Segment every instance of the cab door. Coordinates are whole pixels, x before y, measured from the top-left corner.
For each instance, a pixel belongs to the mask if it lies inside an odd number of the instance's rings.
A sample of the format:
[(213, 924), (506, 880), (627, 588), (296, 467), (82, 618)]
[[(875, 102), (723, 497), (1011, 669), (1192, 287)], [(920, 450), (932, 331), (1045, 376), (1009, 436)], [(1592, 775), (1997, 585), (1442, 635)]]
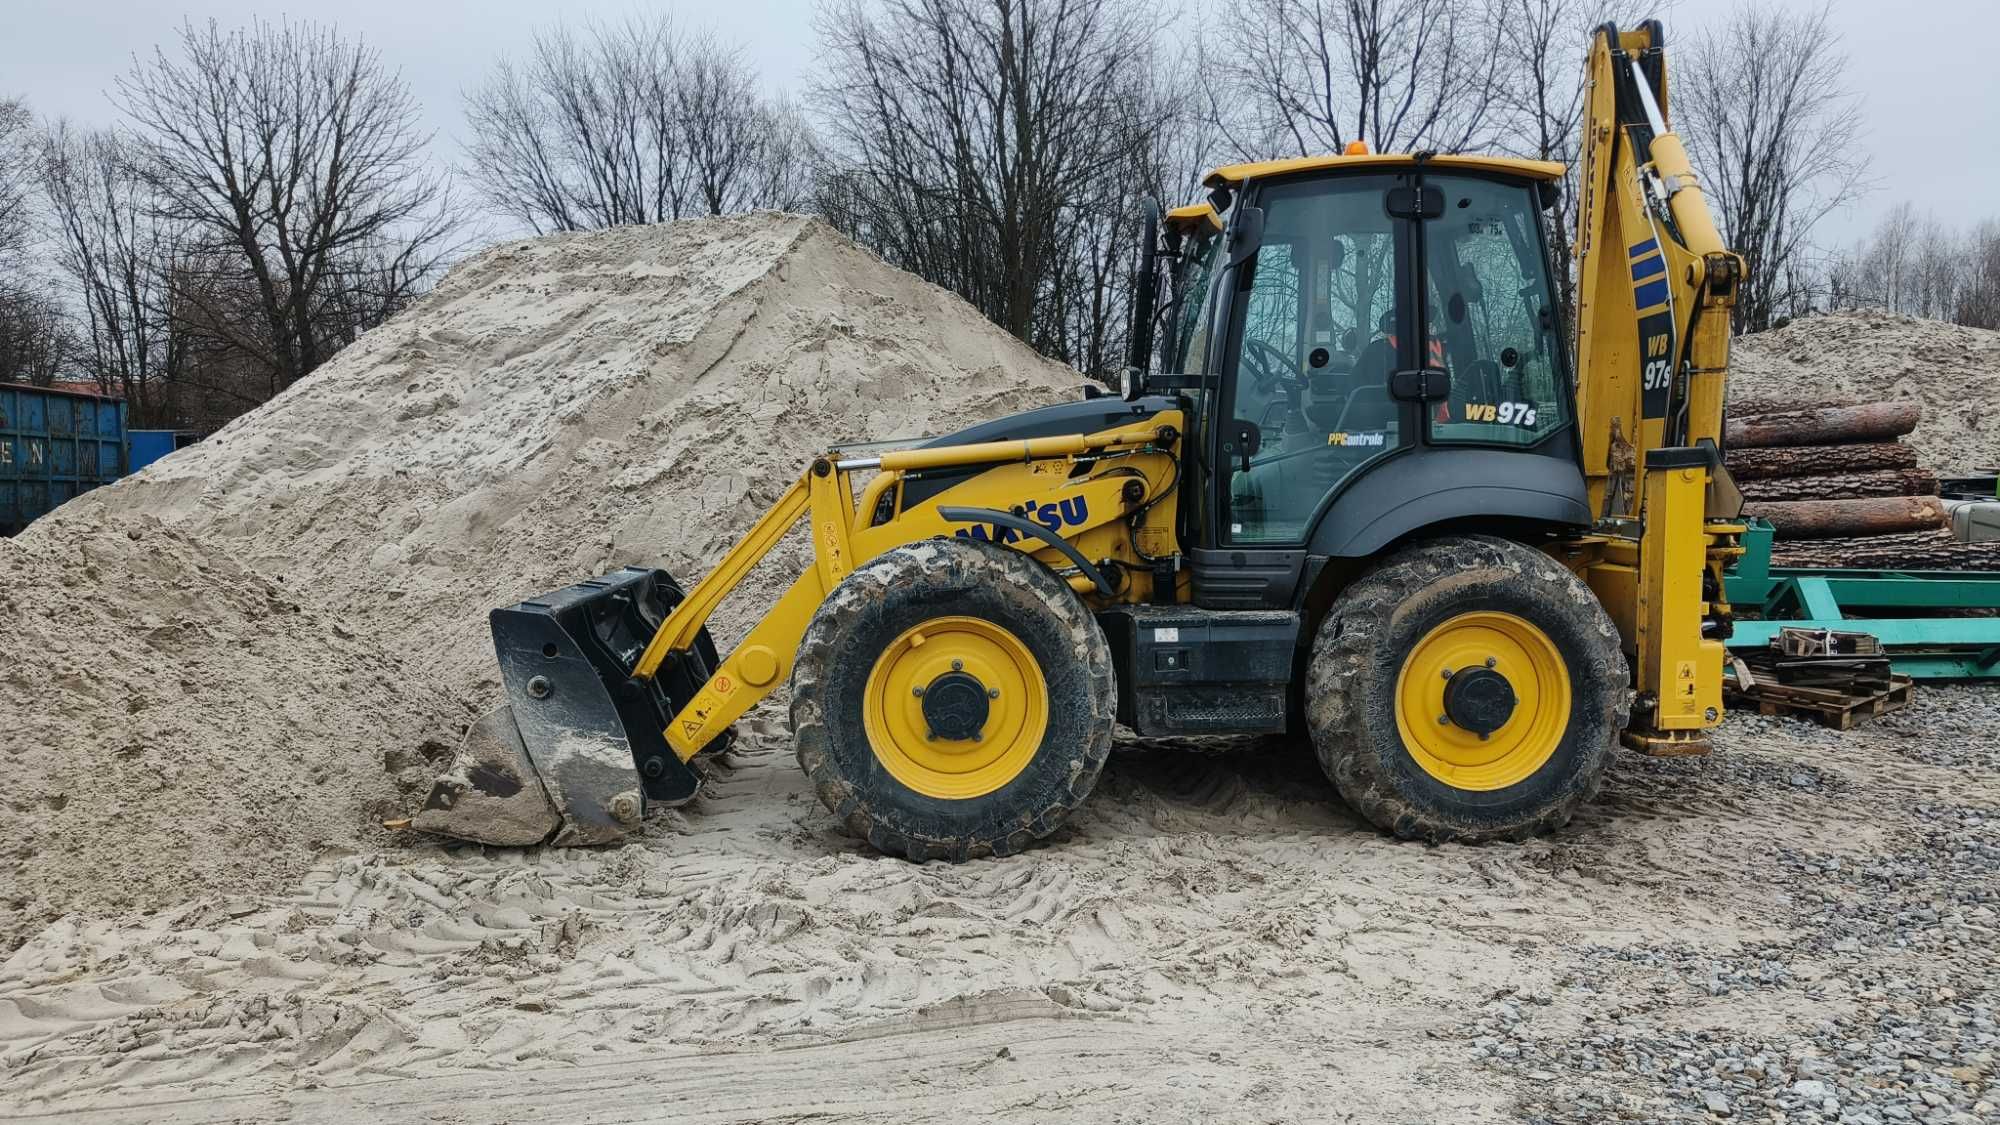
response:
[(1417, 414), (1391, 394), (1391, 378), (1406, 362), (1415, 339), (1398, 314), (1413, 266), (1408, 233), (1386, 208), (1387, 195), (1408, 176), (1369, 172), (1302, 177), (1263, 184), (1232, 215), (1231, 237), (1238, 240), (1253, 208), (1258, 226), (1255, 252), (1218, 271), (1209, 368), (1218, 375), (1203, 434), (1209, 462), (1201, 522), (1201, 544), (1188, 553), (1196, 604), (1214, 608), (1291, 607), (1312, 529), (1332, 495), (1375, 464), (1394, 457), (1416, 440)]
[(1385, 209), (1385, 195), (1399, 176), (1349, 175), (1279, 183), (1262, 189), (1256, 199), (1264, 215), (1261, 246), (1235, 278), (1235, 345), (1222, 384), (1220, 459), (1215, 474), (1222, 490), (1217, 544), (1228, 549), (1300, 546), (1324, 501), (1349, 477), (1406, 445), (1412, 436), (1404, 413), (1391, 394), (1391, 374), (1401, 366), (1397, 295), (1406, 285), (1407, 265), (1395, 221)]

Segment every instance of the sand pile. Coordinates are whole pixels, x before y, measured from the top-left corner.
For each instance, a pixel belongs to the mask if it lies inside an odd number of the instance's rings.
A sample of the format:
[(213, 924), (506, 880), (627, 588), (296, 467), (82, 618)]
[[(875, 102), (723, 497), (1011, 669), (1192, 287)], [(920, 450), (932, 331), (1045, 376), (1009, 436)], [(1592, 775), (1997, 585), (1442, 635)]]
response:
[(66, 910), (147, 909), (210, 892), (252, 892), (289, 883), (324, 850), (387, 841), (376, 820), (407, 805), (411, 788), (427, 782), (424, 753), (444, 754), (459, 707), (393, 659), (301, 605), (290, 593), (143, 517), (108, 526), (80, 523), (65, 512), (0, 545), (0, 753), (0, 951), (10, 951), (43, 923)]
[[(498, 246), (456, 267), (435, 292), (272, 403), (137, 477), (87, 499), (105, 509), (149, 512), (238, 558), (475, 698), (491, 695), (495, 684), (485, 619), (488, 609), (627, 564), (663, 565), (692, 582), (830, 442), (930, 435), (1076, 393), (1081, 378), (996, 329), (955, 296), (884, 264), (813, 218), (769, 213), (545, 238)], [(717, 619), (725, 635), (767, 601), (749, 589)]]
[(1783, 328), (1739, 338), (1733, 345), (1729, 396), (1731, 404), (1815, 403), (1910, 399), (1923, 404), (1923, 418), (1910, 438), (1924, 467), (1946, 476), (1991, 472), (2000, 462), (2000, 332), (1863, 310), (1799, 319)]
[[(493, 248), (461, 265), (429, 297), (263, 408), (139, 475), (78, 500), (0, 549), (0, 706), (13, 720), (0, 734), (0, 950), (52, 915), (257, 892), (288, 882), (322, 849), (386, 843), (375, 819), (408, 811), (471, 712), (497, 692), (485, 617), (489, 609), (629, 563), (664, 565), (694, 580), (829, 442), (924, 436), (1076, 393), (1080, 378), (1001, 333), (956, 297), (883, 264), (814, 219), (768, 214), (532, 240)], [(791, 581), (774, 570), (717, 621), (725, 633), (768, 604), (763, 587)]]

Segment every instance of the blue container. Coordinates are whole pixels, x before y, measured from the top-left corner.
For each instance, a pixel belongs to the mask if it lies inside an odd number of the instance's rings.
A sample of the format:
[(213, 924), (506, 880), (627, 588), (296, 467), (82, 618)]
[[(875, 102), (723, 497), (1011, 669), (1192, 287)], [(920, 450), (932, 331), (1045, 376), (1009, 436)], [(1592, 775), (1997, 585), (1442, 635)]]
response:
[(190, 442), (192, 435), (172, 430), (135, 430), (128, 431), (129, 471), (135, 473)]
[(123, 476), (127, 472), (126, 405), (120, 400), (106, 396), (0, 383), (0, 534), (15, 534), (30, 521), (80, 493)]

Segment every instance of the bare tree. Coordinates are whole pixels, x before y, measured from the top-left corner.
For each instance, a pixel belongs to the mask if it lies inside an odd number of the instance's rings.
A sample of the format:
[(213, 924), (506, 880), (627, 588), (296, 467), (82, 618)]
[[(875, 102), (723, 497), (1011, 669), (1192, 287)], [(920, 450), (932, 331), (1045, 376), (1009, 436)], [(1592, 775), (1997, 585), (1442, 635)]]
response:
[(25, 102), (18, 99), (0, 99), (0, 383), (48, 384), (64, 373), (74, 359), (75, 336), (64, 309), (37, 277), (30, 257), (33, 239), (32, 172), (33, 118)]
[(106, 391), (118, 391), (128, 403), (134, 426), (172, 427), (181, 424), (176, 399), (187, 356), (188, 331), (173, 318), (169, 288), (186, 246), (185, 232), (154, 215), (156, 201), (127, 141), (110, 132), (79, 132), (58, 121), (47, 129), (36, 164), (50, 219), (56, 265), (67, 278), (81, 321), (80, 351), (92, 375)]
[(1012, 335), (1050, 346), (1048, 307), (1050, 286), (1082, 282), (1060, 276), (1079, 212), (1102, 203), (1106, 178), (1128, 175), (1145, 131), (1123, 127), (1133, 103), (1133, 83), (1151, 63), (1152, 26), (1140, 8), (1107, 0), (893, 0), (878, 6), (844, 0), (824, 12), (820, 24), (826, 70), (816, 90), (837, 162), (822, 207), (837, 224), (899, 265), (959, 293)]
[(1720, 217), (1725, 239), (1745, 259), (1750, 271), (1735, 309), (1735, 329), (1740, 332), (1767, 329), (1778, 316), (1808, 308), (1813, 297), (1813, 231), (1825, 217), (1866, 190), (1867, 153), (1855, 140), (1860, 127), (1859, 105), (1843, 81), (1849, 60), (1838, 47), (1826, 7), (1798, 13), (1756, 5), (1736, 9), (1722, 26), (1698, 36), (1683, 59), (1674, 85), (1676, 128), (1688, 142)]
[(1132, 59), (1131, 78), (1118, 100), (1117, 115), (1104, 121), (1121, 155), (1084, 184), (1089, 190), (1065, 210), (1066, 231), (1060, 236), (1061, 252), (1032, 335), (1039, 349), (1107, 382), (1125, 365), (1130, 335), (1136, 260), (1142, 234), (1144, 204), (1152, 202), (1171, 207), (1198, 197), (1200, 177), (1214, 164), (1219, 141), (1214, 131), (1200, 126), (1204, 105), (1198, 78), (1199, 60), (1189, 56), (1161, 59), (1157, 50), (1153, 57)]
[(18, 99), (0, 99), (0, 288), (7, 285), (9, 276), (17, 273), (23, 266), (21, 259), (26, 247), (30, 228), (29, 197), (30, 192), (29, 163), (23, 158), (33, 121), (26, 103)]
[(1493, 48), (1498, 15), (1492, 0), (1250, 0), (1232, 9), (1233, 91), (1218, 117), (1244, 156), (1305, 155), (1342, 151), (1350, 141), (1365, 141), (1376, 151), (1463, 151), (1493, 147), (1498, 129), (1494, 99), (1502, 74), (1503, 53)]
[[(315, 24), (265, 24), (227, 33), (213, 23), (183, 26), (177, 57), (158, 50), (118, 82), (118, 94), (133, 129), (134, 158), (154, 196), (154, 216), (186, 232), (194, 249), (179, 268), (189, 283), (176, 289), (177, 317), (210, 325), (224, 343), (264, 372), (266, 398), (308, 374), (367, 327), (384, 319), (412, 297), (454, 250), (457, 219), (447, 183), (423, 159), (428, 137), (417, 129), (419, 110), (403, 80), (383, 67), (376, 51)], [(200, 307), (213, 293), (255, 292), (254, 323), (244, 323), (238, 307)]]
[[(1494, 112), (1500, 128), (1501, 147), (1528, 158), (1561, 163), (1568, 168), (1561, 199), (1547, 227), (1557, 270), (1558, 301), (1567, 319), (1574, 305), (1574, 279), (1569, 267), (1576, 224), (1578, 188), (1574, 177), (1580, 156), (1585, 62), (1598, 28), (1610, 21), (1624, 27), (1643, 11), (1617, 0), (1495, 0), (1494, 45), (1503, 69), (1494, 89)], [(1657, 16), (1664, 3), (1643, 10)]]
[(0, 383), (22, 383), (46, 387), (68, 372), (76, 362), (77, 339), (65, 309), (54, 297), (27, 285), (0, 286)]
[(1976, 226), (1971, 233), (1965, 253), (1965, 276), (1955, 316), (1957, 323), (1984, 328), (2000, 328), (2000, 220), (1989, 219)]
[(1868, 237), (1836, 256), (1827, 276), (1832, 307), (1877, 307), (1892, 312), (1980, 327), (2000, 327), (2000, 221), (1990, 219), (1965, 230), (1954, 229), (1906, 200), (1885, 213)]
[(466, 94), (466, 113), (473, 136), (467, 154), (470, 176), (489, 207), (538, 233), (665, 221), (692, 215), (729, 213), (758, 207), (795, 207), (806, 197), (810, 144), (803, 120), (788, 104), (765, 102), (740, 51), (707, 36), (683, 38), (664, 17), (591, 27), (580, 33), (563, 26), (537, 34), (525, 61), (502, 60), (482, 83)]

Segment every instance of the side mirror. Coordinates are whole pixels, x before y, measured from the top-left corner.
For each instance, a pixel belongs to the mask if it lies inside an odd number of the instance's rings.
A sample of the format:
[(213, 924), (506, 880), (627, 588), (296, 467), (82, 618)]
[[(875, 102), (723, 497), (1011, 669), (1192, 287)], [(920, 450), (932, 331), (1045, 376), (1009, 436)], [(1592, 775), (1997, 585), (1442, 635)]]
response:
[(1264, 212), (1262, 208), (1246, 207), (1235, 213), (1233, 221), (1227, 233), (1228, 266), (1237, 266), (1256, 253), (1262, 246), (1264, 231)]

